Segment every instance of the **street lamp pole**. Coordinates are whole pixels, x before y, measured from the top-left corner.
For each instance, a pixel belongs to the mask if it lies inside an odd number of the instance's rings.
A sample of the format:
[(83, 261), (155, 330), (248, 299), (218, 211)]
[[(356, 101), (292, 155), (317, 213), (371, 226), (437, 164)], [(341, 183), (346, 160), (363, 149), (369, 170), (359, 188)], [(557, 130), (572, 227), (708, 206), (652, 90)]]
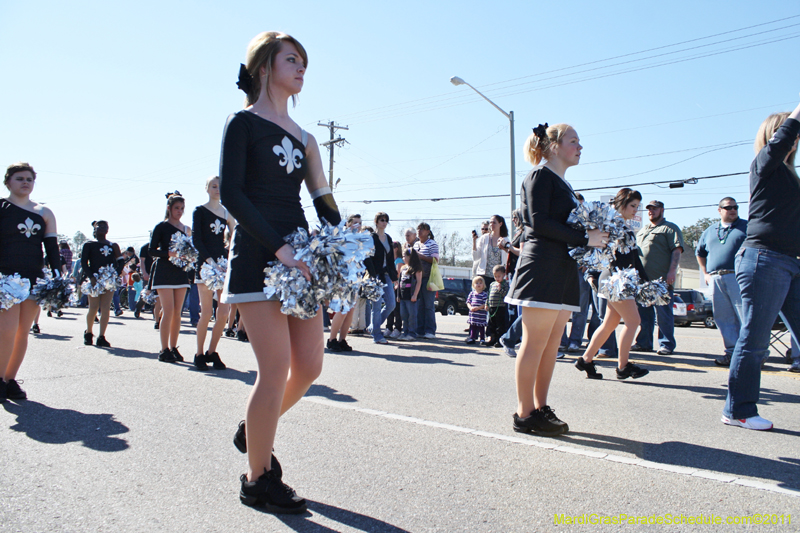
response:
[(450, 78), (451, 83), (456, 86), (461, 85), (466, 85), (473, 90), (509, 119), (510, 125), (510, 195), (511, 201), (510, 203), (512, 216), (516, 206), (515, 168), (515, 158), (514, 117), (514, 111), (506, 112), (474, 87), (459, 77), (455, 76)]

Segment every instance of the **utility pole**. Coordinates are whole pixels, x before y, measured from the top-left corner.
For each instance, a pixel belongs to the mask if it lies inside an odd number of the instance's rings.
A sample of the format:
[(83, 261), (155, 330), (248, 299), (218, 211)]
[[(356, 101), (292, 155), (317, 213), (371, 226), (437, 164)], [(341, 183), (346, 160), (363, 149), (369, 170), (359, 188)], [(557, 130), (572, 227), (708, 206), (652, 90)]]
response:
[(330, 140), (320, 144), (329, 150), (329, 186), (333, 191), (334, 187), (333, 173), (334, 163), (334, 147), (338, 145), (342, 145), (348, 141), (342, 137), (334, 138), (336, 129), (350, 130), (348, 127), (340, 126), (337, 125), (332, 121), (326, 124), (322, 123), (318, 123), (318, 126), (325, 127), (330, 130)]

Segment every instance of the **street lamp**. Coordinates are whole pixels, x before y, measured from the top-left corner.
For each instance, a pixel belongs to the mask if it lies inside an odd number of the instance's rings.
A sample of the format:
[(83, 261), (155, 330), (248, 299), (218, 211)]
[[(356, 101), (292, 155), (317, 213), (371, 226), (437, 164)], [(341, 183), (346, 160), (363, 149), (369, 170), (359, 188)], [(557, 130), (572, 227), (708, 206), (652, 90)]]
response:
[(474, 87), (459, 77), (455, 76), (450, 78), (450, 82), (456, 86), (463, 85), (467, 85), (509, 119), (510, 123), (510, 186), (511, 210), (512, 216), (516, 206), (515, 169), (514, 146), (514, 111), (506, 112)]

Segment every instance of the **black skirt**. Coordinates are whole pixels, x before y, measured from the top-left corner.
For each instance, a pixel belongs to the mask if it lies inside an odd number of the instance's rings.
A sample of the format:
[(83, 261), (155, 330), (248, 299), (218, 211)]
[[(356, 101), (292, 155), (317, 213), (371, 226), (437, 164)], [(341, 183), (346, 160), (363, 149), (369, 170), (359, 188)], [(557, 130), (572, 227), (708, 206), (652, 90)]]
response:
[(567, 259), (550, 255), (527, 255), (523, 247), (523, 253), (519, 260), (513, 280), (505, 301), (510, 304), (526, 307), (557, 310), (580, 311), (580, 286), (579, 288), (577, 262), (567, 256)]
[(166, 258), (159, 257), (153, 262), (151, 277), (151, 289), (172, 289), (189, 288), (190, 284), (189, 280), (188, 273), (181, 268), (176, 266)]
[(222, 297), (223, 303), (230, 304), (263, 301), (278, 301), (277, 294), (268, 299), (264, 292), (265, 269), (269, 262), (276, 261), (277, 257), (238, 225), (233, 229), (232, 244), (228, 260), (228, 267)]

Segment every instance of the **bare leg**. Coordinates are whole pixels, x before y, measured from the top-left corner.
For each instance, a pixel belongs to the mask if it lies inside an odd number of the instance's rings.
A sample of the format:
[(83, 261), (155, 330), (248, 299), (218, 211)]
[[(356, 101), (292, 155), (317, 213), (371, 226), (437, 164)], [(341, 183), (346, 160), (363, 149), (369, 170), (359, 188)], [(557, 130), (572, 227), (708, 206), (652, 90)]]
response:
[(212, 330), (211, 339), (208, 352), (212, 353), (216, 352), (218, 343), (223, 333), (229, 313), (230, 305), (221, 303), (221, 290), (217, 292), (218, 303), (216, 320)]
[(0, 312), (0, 371), (4, 374), (10, 360), (15, 343), (15, 339), (20, 322), (20, 316), (21, 304), (17, 304), (6, 310)]
[(625, 300), (618, 302), (610, 302), (610, 307), (620, 315), (624, 321), (624, 325), (620, 333), (620, 337), (618, 340), (618, 348), (619, 352), (618, 367), (621, 371), (627, 365), (629, 356), (629, 351), (641, 319), (636, 304), (634, 300)]
[(158, 300), (157, 298), (153, 307), (153, 312), (154, 320), (159, 323), (161, 318), (162, 312), (161, 299), (159, 296)]
[(601, 326), (596, 329), (582, 357), (587, 363), (591, 363), (596, 354), (609, 337), (614, 332), (620, 321), (620, 316), (612, 302), (609, 301), (605, 317)]
[(100, 325), (99, 336), (104, 336), (109, 322), (111, 304), (114, 294), (113, 292), (105, 292), (99, 296), (100, 316)]
[(169, 340), (170, 348), (176, 348), (180, 332), (181, 316), (181, 312), (187, 289), (185, 288), (173, 290), (173, 313), (171, 323), (168, 322), (169, 326)]
[(351, 309), (345, 316), (339, 332), (338, 339), (340, 341), (345, 341), (350, 329), (355, 313), (355, 309)]
[(174, 295), (175, 289), (157, 289), (158, 299), (161, 303), (161, 307), (162, 313), (160, 321), (160, 327), (159, 331), (162, 351), (170, 348), (169, 344), (170, 336), (170, 329), (172, 321), (172, 316), (175, 312), (174, 305)]
[(86, 331), (93, 334), (93, 327), (95, 318), (100, 307), (100, 297), (93, 297), (89, 296), (88, 299), (89, 304), (87, 313), (86, 318), (86, 325), (87, 323)]
[[(196, 328), (197, 344), (196, 354), (203, 355), (204, 353), (205, 340), (207, 335), (208, 326), (213, 310), (213, 293), (203, 282), (197, 283), (201, 309), (200, 317)], [(220, 321), (218, 316), (217, 322)]]
[(571, 311), (559, 311), (542, 356), (534, 386), (534, 398), (535, 408), (538, 409), (546, 405), (549, 388), (554, 370), (558, 353), (558, 349), (563, 331), (571, 315)]
[(229, 311), (227, 328), (229, 329), (233, 329), (237, 310), (237, 304), (230, 304), (230, 308)]
[[(270, 470), (272, 450), (292, 359), (292, 353), (289, 335), (288, 317), (280, 313), (280, 302), (250, 302), (238, 304), (242, 320), (250, 321), (253, 326), (250, 342), (257, 360), (258, 374), (248, 400), (246, 412), (246, 437), (249, 467), (247, 479), (254, 481), (266, 470)], [(319, 328), (320, 337), (323, 329)]]
[(319, 312), (315, 318), (304, 320), (289, 316), (288, 320), (291, 348), (291, 366), (281, 406), (281, 416), (300, 400), (319, 376), (322, 370), (324, 353), (322, 317)]
[(26, 353), (28, 343), (29, 331), (37, 312), (41, 308), (32, 300), (26, 300), (13, 308), (19, 307), (19, 319), (13, 346), (7, 365), (4, 368), (4, 373), (3, 377), (4, 381), (15, 379)]
[(337, 339), (337, 335), (339, 335), (347, 316), (346, 314), (339, 313), (335, 313), (331, 320), (329, 339), (332, 341)]
[(558, 318), (559, 311), (546, 309), (523, 307), (523, 333), (521, 346), (516, 359), (515, 371), (518, 402), (517, 415), (523, 418), (528, 416), (536, 408), (533, 393), (543, 354), (548, 344), (555, 323)]

